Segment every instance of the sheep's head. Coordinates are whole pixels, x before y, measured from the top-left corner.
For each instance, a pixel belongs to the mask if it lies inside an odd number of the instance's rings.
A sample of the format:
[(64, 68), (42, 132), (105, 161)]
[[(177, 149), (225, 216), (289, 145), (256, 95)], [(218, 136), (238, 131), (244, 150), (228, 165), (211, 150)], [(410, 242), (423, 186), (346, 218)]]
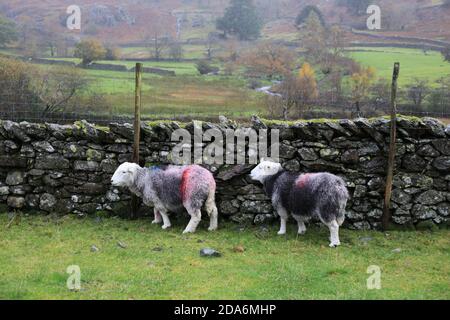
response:
[(140, 166), (134, 163), (130, 163), (126, 162), (119, 166), (118, 168), (111, 179), (111, 182), (113, 186), (118, 187), (131, 187), (136, 179), (137, 173), (140, 168)]
[(282, 170), (282, 168), (281, 164), (273, 162), (267, 161), (262, 161), (260, 164), (251, 171), (250, 175), (252, 179), (258, 181), (262, 183), (265, 179), (276, 174)]

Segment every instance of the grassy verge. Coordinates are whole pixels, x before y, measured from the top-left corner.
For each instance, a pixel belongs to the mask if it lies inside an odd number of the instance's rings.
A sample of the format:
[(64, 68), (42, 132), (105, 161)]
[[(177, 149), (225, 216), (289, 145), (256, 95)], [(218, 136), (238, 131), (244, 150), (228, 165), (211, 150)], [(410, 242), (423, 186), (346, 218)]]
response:
[[(333, 250), (327, 247), (328, 230), (314, 227), (304, 236), (296, 238), (293, 225), (287, 237), (276, 236), (275, 226), (266, 231), (256, 227), (243, 230), (232, 224), (222, 224), (219, 232), (207, 233), (203, 224), (197, 234), (186, 236), (180, 234), (187, 220), (179, 221), (173, 230), (163, 231), (148, 220), (126, 221), (113, 218), (101, 219), (88, 218), (80, 220), (69, 216), (58, 219), (47, 217), (23, 217), (7, 229), (8, 217), (2, 213), (0, 221), (0, 299), (107, 299), (318, 299), (450, 299), (449, 230), (441, 230), (434, 232), (391, 232), (387, 235), (377, 232), (343, 230), (341, 235), (342, 247)], [(66, 270), (69, 265), (78, 265), (81, 269), (81, 292), (72, 292), (66, 288), (67, 275)], [(378, 265), (381, 269), (382, 290), (368, 290), (366, 284), (369, 274), (365, 273), (370, 265)], [(199, 256), (199, 249), (211, 246), (224, 254), (219, 258), (203, 258)], [(236, 245), (245, 248), (245, 252), (235, 252)], [(93, 244), (98, 248), (97, 252), (90, 251)]]

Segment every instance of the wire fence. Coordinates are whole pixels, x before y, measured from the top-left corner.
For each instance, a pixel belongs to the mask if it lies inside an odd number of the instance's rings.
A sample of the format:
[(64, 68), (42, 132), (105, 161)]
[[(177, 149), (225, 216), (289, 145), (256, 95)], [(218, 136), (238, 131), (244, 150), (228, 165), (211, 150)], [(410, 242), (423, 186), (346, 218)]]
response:
[[(133, 122), (135, 93), (134, 72), (128, 72), (116, 77), (97, 75), (95, 79), (88, 79), (88, 86), (83, 79), (77, 80), (67, 78), (47, 79), (31, 84), (28, 79), (0, 80), (0, 119), (18, 122), (26, 121), (39, 123), (48, 122), (66, 124), (82, 120), (103, 125), (115, 122), (120, 123)], [(259, 93), (258, 108), (247, 108), (249, 95), (243, 95), (231, 102), (226, 101), (221, 105), (208, 105), (202, 99), (202, 91), (196, 91), (197, 96), (194, 103), (189, 82), (173, 89), (170, 77), (159, 79), (160, 83), (155, 89), (154, 79), (143, 78), (143, 120), (165, 120), (188, 121), (192, 120), (217, 121), (219, 115), (242, 121), (249, 121), (253, 113), (265, 118), (282, 118), (281, 113), (273, 114), (262, 104), (266, 93)], [(359, 111), (355, 106), (351, 97), (342, 95), (337, 102), (333, 94), (319, 88), (320, 98), (302, 113), (292, 113), (292, 119), (339, 118), (371, 117), (389, 114), (388, 98), (378, 99), (371, 97), (361, 102)], [(412, 99), (407, 92), (402, 92), (399, 98), (398, 112), (405, 115), (450, 119), (450, 92), (440, 89), (428, 91), (424, 96), (414, 97), (416, 103), (411, 103)], [(211, 92), (204, 92), (205, 98), (210, 98)], [(201, 89), (201, 83), (196, 86)]]

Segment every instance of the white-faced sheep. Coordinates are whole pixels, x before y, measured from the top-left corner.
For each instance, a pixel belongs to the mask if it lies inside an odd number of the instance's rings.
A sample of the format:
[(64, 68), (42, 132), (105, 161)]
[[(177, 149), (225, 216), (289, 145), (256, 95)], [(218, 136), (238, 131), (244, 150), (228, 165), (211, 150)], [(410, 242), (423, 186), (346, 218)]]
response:
[(349, 195), (345, 183), (340, 177), (327, 173), (316, 173), (298, 174), (285, 171), (279, 163), (264, 161), (251, 171), (251, 178), (262, 183), (266, 194), (271, 198), (273, 206), (280, 217), (281, 221), (281, 226), (278, 234), (282, 235), (286, 233), (286, 223), (290, 212), (298, 223), (298, 233), (303, 234), (306, 230), (305, 222), (314, 216), (319, 218), (330, 229), (330, 247), (335, 247), (340, 245), (339, 234), (339, 228), (345, 220), (345, 210)]
[(218, 225), (218, 213), (215, 201), (216, 184), (213, 175), (207, 170), (197, 165), (183, 166), (174, 166), (143, 168), (136, 164), (132, 163), (123, 163), (116, 171), (111, 180), (112, 186), (127, 187), (132, 192), (143, 199), (144, 204), (149, 205), (154, 205), (155, 224), (163, 222), (163, 230), (172, 226), (168, 214), (170, 212), (182, 212), (185, 208), (191, 217), (190, 221), (183, 233), (194, 233), (201, 220), (201, 210), (203, 206), (210, 217), (210, 225), (208, 230), (212, 231), (217, 229)]

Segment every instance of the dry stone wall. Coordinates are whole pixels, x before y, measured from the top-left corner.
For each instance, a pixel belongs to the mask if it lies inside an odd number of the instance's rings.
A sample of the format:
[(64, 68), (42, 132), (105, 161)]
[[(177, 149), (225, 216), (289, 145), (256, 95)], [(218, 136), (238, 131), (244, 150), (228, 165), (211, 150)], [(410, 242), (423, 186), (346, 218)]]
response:
[[(0, 211), (21, 210), (33, 213), (47, 213), (88, 215), (103, 212), (124, 216), (129, 213), (130, 196), (126, 191), (111, 187), (110, 178), (119, 164), (131, 159), (133, 133), (132, 124), (111, 124), (106, 128), (97, 127), (84, 121), (71, 125), (41, 124), (22, 122), (0, 121)], [(378, 228), (382, 212), (383, 196), (389, 136), (389, 121), (383, 118), (368, 120), (367, 119), (267, 124), (254, 117), (251, 126), (255, 129), (280, 129), (280, 160), (287, 170), (306, 172), (328, 171), (343, 176), (352, 196), (347, 208), (347, 227), (355, 229)], [(432, 118), (415, 119), (399, 118), (398, 125), (397, 155), (392, 203), (393, 222), (400, 227), (411, 228), (420, 226), (447, 225), (450, 209), (450, 127)], [(253, 165), (223, 165), (207, 167), (215, 174), (218, 185), (217, 200), (221, 216), (239, 223), (266, 224), (276, 220), (269, 200), (263, 193), (261, 186), (251, 181), (248, 176)], [(180, 127), (179, 123), (171, 122), (142, 123), (141, 161), (147, 165), (171, 163), (171, 151), (177, 142), (170, 142), (172, 132)], [(203, 123), (203, 129), (218, 128), (223, 131), (238, 128), (237, 124), (222, 117), (220, 124)], [(182, 125), (193, 134), (194, 123)], [(151, 209), (142, 208), (149, 214)]]

